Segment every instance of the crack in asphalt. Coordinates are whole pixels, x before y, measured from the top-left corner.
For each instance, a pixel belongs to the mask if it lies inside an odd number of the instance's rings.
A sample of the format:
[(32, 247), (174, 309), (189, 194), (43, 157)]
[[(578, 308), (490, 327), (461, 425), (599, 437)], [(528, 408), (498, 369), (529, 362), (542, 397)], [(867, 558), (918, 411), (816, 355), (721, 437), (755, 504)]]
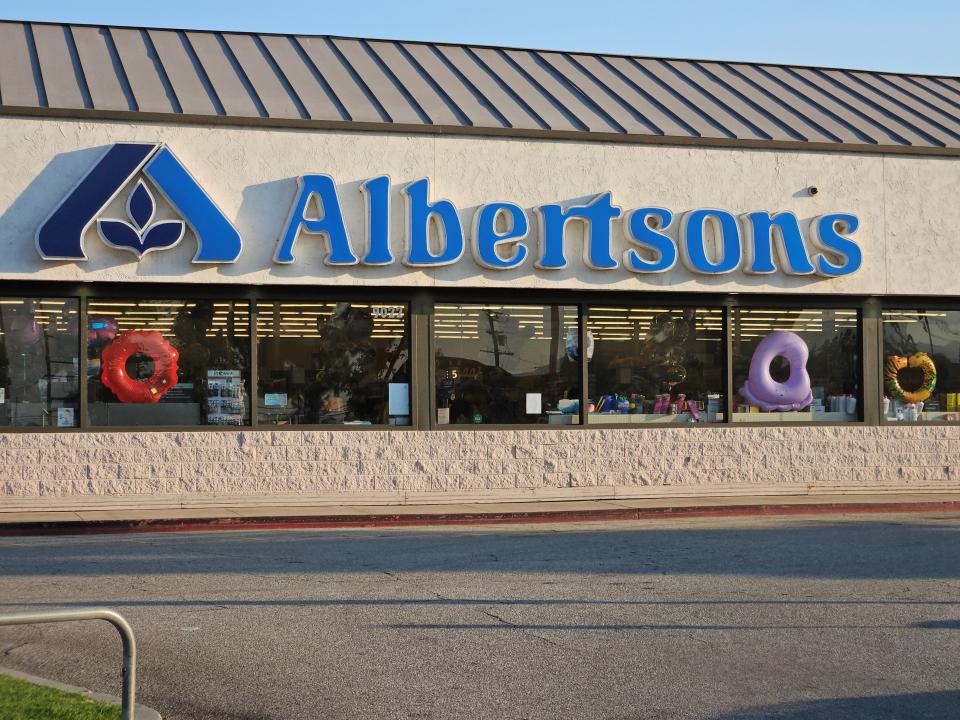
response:
[(4, 657), (10, 657), (14, 651), (28, 646), (34, 644), (32, 641), (15, 644), (4, 648), (1, 654)]
[(519, 630), (524, 634), (538, 639), (554, 647), (563, 648), (563, 645), (543, 636), (530, 631), (529, 629), (505, 619), (486, 609), (480, 608), (477, 610), (482, 614), (508, 627)]

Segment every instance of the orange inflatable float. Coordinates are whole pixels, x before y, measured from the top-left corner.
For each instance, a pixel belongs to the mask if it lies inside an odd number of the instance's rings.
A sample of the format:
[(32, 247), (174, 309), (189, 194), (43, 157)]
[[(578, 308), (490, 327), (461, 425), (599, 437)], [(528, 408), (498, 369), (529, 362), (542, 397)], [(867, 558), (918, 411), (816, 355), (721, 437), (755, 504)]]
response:
[[(122, 403), (156, 403), (178, 382), (178, 351), (156, 330), (131, 330), (122, 333), (103, 349), (101, 356), (101, 381)], [(153, 372), (150, 377), (143, 380), (136, 379), (127, 374), (126, 365), (130, 358), (139, 354), (146, 355), (153, 363)]]

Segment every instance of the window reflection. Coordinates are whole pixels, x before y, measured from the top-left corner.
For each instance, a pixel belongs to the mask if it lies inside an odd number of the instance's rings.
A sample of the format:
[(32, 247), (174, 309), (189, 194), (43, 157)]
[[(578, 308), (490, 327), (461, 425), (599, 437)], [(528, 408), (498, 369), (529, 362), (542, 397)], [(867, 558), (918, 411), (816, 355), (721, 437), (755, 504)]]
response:
[[(724, 371), (723, 312), (720, 308), (692, 308), (593, 306), (588, 311), (589, 400), (588, 423), (628, 423), (632, 424), (723, 421), (725, 375)], [(591, 339), (594, 347), (592, 353), (589, 346)]]
[(860, 416), (860, 369), (859, 312), (855, 309), (782, 309), (738, 308), (733, 311), (733, 369), (736, 407), (732, 418), (736, 422), (765, 421), (857, 421)]
[(152, 425), (156, 426), (243, 425), (249, 423), (249, 311), (247, 302), (202, 300), (117, 300), (96, 299), (89, 302), (87, 340), (88, 348), (89, 412), (91, 424), (121, 426)]
[(576, 306), (538, 305), (443, 304), (435, 307), (434, 328), (437, 415), (437, 424), (518, 424), (535, 423), (572, 424), (579, 420), (579, 373), (577, 340), (578, 314)]
[(75, 427), (79, 425), (79, 360), (78, 303), (76, 299), (31, 298), (27, 299), (0, 299), (0, 426)]
[(888, 421), (916, 421), (925, 420), (960, 421), (960, 311), (926, 310), (886, 310), (882, 312), (884, 347), (884, 365), (882, 369), (884, 385), (882, 412)]
[(261, 424), (410, 424), (408, 312), (405, 304), (310, 302), (259, 302), (257, 306), (258, 366), (258, 417)]

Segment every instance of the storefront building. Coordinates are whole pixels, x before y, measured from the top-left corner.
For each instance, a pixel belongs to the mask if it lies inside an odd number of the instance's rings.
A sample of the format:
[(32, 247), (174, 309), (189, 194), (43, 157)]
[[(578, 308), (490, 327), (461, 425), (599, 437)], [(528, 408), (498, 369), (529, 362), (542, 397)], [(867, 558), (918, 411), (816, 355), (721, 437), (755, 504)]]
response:
[(960, 163), (960, 79), (886, 73), (335, 38), (73, 26), (0, 22), (0, 396), (0, 499), (289, 494), (394, 501), (896, 490), (960, 490)]

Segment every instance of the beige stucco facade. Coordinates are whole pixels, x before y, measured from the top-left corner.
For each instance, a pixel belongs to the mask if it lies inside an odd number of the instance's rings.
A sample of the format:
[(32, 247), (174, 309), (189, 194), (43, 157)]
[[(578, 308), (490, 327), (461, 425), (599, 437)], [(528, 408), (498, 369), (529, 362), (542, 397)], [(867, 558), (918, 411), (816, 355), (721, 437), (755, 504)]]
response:
[[(664, 146), (443, 135), (418, 135), (30, 118), (0, 118), (0, 280), (392, 287), (497, 287), (630, 292), (638, 291), (957, 296), (960, 158)], [(0, 499), (171, 496), (218, 494), (316, 494), (339, 498), (375, 496), (398, 502), (411, 498), (520, 497), (550, 489), (573, 496), (589, 487), (591, 496), (710, 493), (724, 487), (792, 493), (809, 489), (955, 489), (960, 487), (960, 428), (956, 427), (682, 427), (636, 430), (548, 429), (460, 431), (330, 431), (0, 432)], [(433, 197), (454, 201), (466, 228), (477, 205), (509, 199), (529, 210), (542, 203), (581, 201), (608, 189), (619, 207), (661, 206), (679, 212), (712, 206), (736, 213), (791, 210), (805, 223), (824, 212), (847, 212), (859, 216), (863, 267), (848, 278), (730, 275), (698, 277), (680, 266), (657, 276), (588, 269), (581, 260), (579, 229), (570, 227), (570, 265), (562, 271), (534, 270), (531, 256), (521, 268), (507, 271), (482, 270), (468, 254), (455, 265), (427, 270), (402, 266), (332, 268), (323, 264), (324, 244), (312, 237), (299, 241), (294, 265), (276, 265), (271, 258), (296, 190), (297, 175), (326, 172), (335, 178), (354, 243), (362, 251), (364, 206), (358, 183), (379, 174), (391, 175), (394, 253), (400, 256), (404, 228), (400, 184), (429, 177)], [(196, 241), (188, 237), (178, 248), (137, 259), (106, 247), (92, 230), (85, 239), (86, 263), (42, 261), (34, 245), (35, 230), (113, 141), (165, 141), (240, 231), (245, 247), (237, 264), (216, 266), (191, 266)], [(615, 222), (615, 257), (626, 249), (619, 221)]]
[[(954, 268), (960, 258), (960, 245), (954, 241), (960, 213), (954, 194), (960, 185), (960, 158), (691, 147), (437, 135), (413, 135), (220, 126), (216, 127), (6, 117), (0, 121), (0, 156), (5, 160), (0, 192), (0, 279), (266, 284), (560, 288), (621, 291), (746, 292), (820, 294), (960, 294)], [(271, 259), (296, 191), (296, 176), (323, 172), (335, 177), (345, 216), (357, 253), (364, 245), (364, 207), (359, 183), (382, 173), (392, 177), (392, 244), (398, 259), (404, 242), (401, 184), (429, 177), (432, 197), (449, 199), (458, 207), (465, 229), (479, 204), (510, 199), (529, 211), (541, 204), (581, 202), (608, 189), (623, 210), (658, 205), (676, 213), (709, 206), (739, 214), (758, 210), (795, 212), (804, 227), (814, 217), (834, 211), (858, 215), (861, 227), (854, 237), (864, 253), (862, 268), (850, 277), (727, 274), (709, 277), (692, 274), (680, 264), (667, 273), (635, 275), (622, 268), (601, 271), (586, 268), (581, 257), (582, 227), (567, 226), (568, 268), (550, 271), (534, 269), (534, 246), (522, 267), (504, 271), (481, 269), (467, 253), (458, 263), (434, 269), (412, 269), (398, 262), (386, 267), (330, 267), (324, 264), (325, 244), (313, 236), (300, 239), (293, 265), (276, 265)], [(91, 167), (108, 144), (120, 141), (165, 141), (239, 230), (245, 245), (237, 264), (191, 267), (197, 243), (190, 237), (171, 251), (146, 255), (141, 261), (103, 245), (92, 228), (85, 239), (86, 262), (52, 262), (41, 260), (32, 242), (38, 226)], [(619, 219), (614, 224), (614, 257), (620, 257), (627, 246)], [(805, 191), (812, 185), (820, 191), (812, 197)], [(677, 220), (667, 232), (676, 238)]]

